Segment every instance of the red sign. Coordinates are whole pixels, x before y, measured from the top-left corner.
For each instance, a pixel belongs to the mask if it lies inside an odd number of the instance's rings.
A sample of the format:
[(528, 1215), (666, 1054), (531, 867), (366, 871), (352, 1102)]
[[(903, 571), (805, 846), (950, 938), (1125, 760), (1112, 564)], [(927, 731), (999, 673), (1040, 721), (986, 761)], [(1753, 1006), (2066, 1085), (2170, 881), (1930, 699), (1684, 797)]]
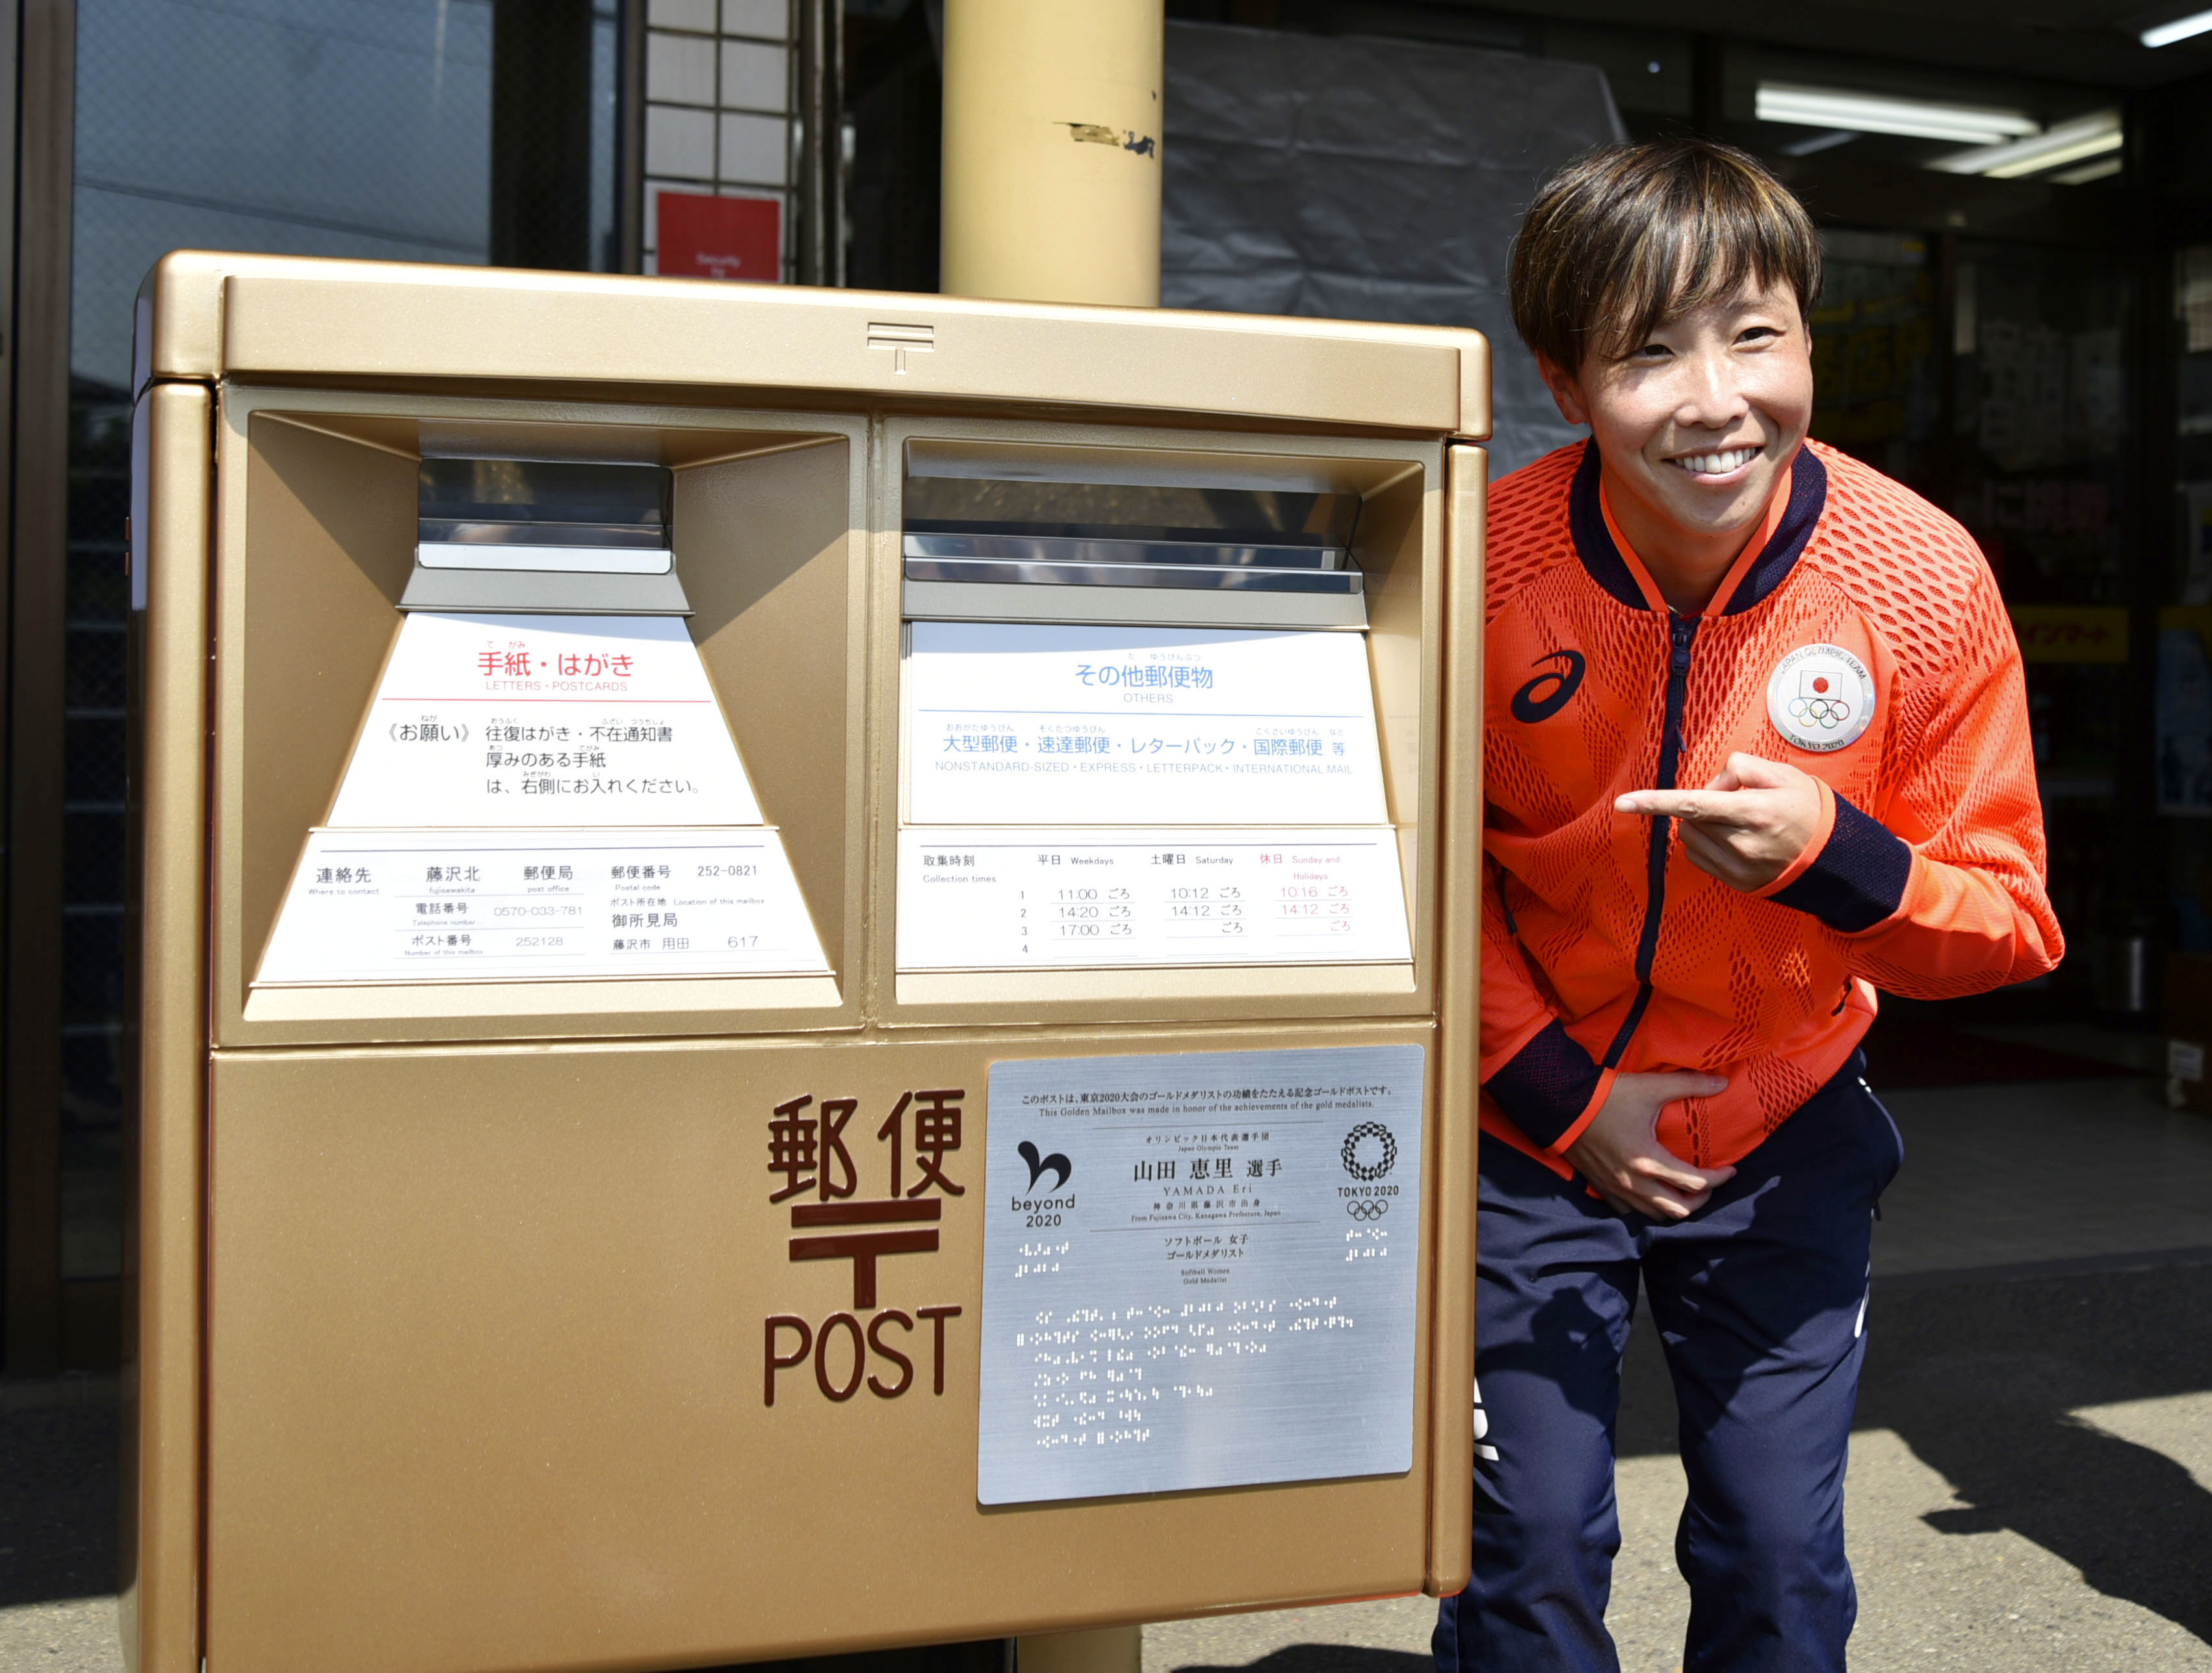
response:
[(773, 283), (781, 282), (781, 203), (780, 199), (662, 192), (657, 197), (657, 271), (660, 275)]

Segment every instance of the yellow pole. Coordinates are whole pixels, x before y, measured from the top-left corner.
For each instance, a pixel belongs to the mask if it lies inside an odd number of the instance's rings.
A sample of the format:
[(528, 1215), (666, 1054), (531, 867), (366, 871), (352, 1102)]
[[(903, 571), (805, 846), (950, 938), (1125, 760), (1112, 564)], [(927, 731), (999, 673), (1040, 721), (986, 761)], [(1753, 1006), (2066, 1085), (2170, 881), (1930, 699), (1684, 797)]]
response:
[[(948, 0), (945, 7), (940, 289), (947, 294), (1010, 300), (1157, 307), (1159, 296), (1164, 0)], [(1019, 1673), (1141, 1673), (1141, 1627), (1132, 1626), (1022, 1637), (1017, 1652)]]
[(1014, 300), (1155, 306), (1158, 305), (1164, 0), (947, 0), (945, 20), (941, 289), (947, 294)]
[(1025, 1636), (1018, 1640), (1016, 1673), (1141, 1673), (1142, 1654), (1141, 1627), (1132, 1626)]

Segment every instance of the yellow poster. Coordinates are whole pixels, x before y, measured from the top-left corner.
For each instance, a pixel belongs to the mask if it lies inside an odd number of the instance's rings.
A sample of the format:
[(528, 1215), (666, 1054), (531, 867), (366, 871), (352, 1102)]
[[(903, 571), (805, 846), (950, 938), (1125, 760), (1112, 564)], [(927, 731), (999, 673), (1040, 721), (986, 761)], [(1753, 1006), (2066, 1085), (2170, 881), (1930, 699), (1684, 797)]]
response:
[(2106, 606), (2016, 604), (2008, 606), (2024, 660), (2032, 663), (2125, 663), (2129, 656), (2128, 611), (2122, 606)]

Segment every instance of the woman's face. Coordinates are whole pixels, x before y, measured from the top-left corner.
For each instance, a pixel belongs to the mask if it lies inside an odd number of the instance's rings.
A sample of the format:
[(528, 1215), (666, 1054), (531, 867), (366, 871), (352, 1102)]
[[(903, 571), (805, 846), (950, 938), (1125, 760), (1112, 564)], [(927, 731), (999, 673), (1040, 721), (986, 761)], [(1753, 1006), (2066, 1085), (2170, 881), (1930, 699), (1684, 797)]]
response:
[[(1808, 430), (1814, 397), (1808, 335), (1793, 289), (1753, 283), (1726, 301), (1708, 304), (1662, 325), (1616, 359), (1589, 359), (1572, 375), (1546, 362), (1542, 369), (1564, 417), (1589, 426), (1603, 461), (1616, 514), (1642, 523), (1654, 519), (1694, 540), (1740, 533), (1760, 519)], [(1638, 502), (1632, 508), (1617, 503), (1624, 494)]]

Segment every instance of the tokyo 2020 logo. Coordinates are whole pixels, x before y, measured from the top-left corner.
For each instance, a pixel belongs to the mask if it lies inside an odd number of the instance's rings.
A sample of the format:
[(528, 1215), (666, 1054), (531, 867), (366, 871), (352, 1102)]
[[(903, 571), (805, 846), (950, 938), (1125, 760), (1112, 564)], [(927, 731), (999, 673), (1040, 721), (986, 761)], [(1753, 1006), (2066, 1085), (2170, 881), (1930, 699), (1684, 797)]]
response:
[(1346, 1171), (1357, 1180), (1370, 1182), (1381, 1179), (1391, 1171), (1398, 1157), (1398, 1146), (1392, 1131), (1378, 1122), (1366, 1122), (1355, 1126), (1345, 1136), (1340, 1155)]
[(1766, 693), (1769, 721), (1788, 743), (1808, 752), (1826, 753), (1844, 747), (1863, 735), (1872, 721), (1876, 699), (1872, 678), (1863, 662), (1851, 652), (1831, 643), (1802, 646), (1783, 658), (1771, 675)]

